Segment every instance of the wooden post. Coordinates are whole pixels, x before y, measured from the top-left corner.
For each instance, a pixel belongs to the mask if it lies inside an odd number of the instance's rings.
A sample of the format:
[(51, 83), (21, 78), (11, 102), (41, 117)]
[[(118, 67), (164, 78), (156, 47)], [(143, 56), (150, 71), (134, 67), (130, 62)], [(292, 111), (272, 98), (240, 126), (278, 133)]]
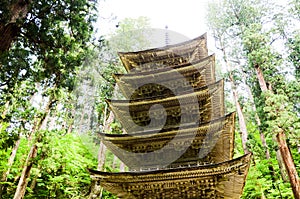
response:
[(281, 132), (277, 134), (277, 141), (279, 145), (279, 149), (281, 153), (283, 161), (287, 170), (287, 171), (289, 178), (290, 183), (292, 188), (295, 199), (300, 199), (300, 182), (296, 169), (292, 156), (292, 155), (287, 145), (286, 141), (286, 137), (284, 133), (285, 132)]

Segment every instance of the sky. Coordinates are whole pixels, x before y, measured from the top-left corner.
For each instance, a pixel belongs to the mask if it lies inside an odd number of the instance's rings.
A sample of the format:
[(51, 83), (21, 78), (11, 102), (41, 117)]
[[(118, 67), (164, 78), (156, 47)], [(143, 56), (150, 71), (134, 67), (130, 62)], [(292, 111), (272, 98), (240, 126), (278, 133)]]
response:
[[(206, 22), (208, 3), (214, 0), (99, 0), (98, 12), (99, 17), (97, 22), (98, 34), (102, 35), (106, 35), (116, 30), (116, 25), (125, 18), (137, 18), (143, 16), (150, 18), (151, 27), (157, 30), (161, 31), (153, 37), (158, 41), (151, 41), (153, 45), (149, 47), (160, 47), (166, 44), (164, 41), (165, 35), (162, 35), (165, 30), (165, 27), (168, 26), (168, 30), (171, 31), (169, 44), (173, 44), (194, 38), (209, 32)], [(215, 51), (214, 44), (215, 46), (214, 39), (208, 34), (208, 45), (211, 50)], [(280, 5), (285, 5), (288, 0), (274, 0)], [(300, 27), (299, 23), (297, 27)]]
[[(153, 28), (164, 29), (167, 25), (169, 30), (174, 31), (179, 33), (189, 38), (194, 38), (203, 34), (208, 31), (205, 20), (207, 5), (208, 0), (179, 0), (153, 0), (149, 1), (143, 0), (103, 0), (99, 2), (99, 14), (100, 18), (98, 24), (99, 32), (104, 35), (114, 30), (116, 24), (123, 19), (127, 17), (132, 18), (136, 18), (140, 16), (145, 16), (149, 18), (151, 23), (151, 27)], [(116, 19), (111, 21), (109, 20), (112, 16), (116, 16)]]

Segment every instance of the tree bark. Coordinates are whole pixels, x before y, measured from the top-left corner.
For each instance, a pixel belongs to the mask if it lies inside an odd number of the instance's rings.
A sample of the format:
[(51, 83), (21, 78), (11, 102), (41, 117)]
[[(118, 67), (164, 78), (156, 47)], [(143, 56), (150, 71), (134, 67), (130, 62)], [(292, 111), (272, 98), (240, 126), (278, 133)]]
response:
[(17, 189), (16, 191), (13, 199), (23, 199), (23, 198), (25, 194), (26, 188), (28, 181), (28, 180), (30, 176), (30, 172), (33, 165), (33, 160), (37, 155), (37, 150), (38, 148), (36, 144), (34, 144), (31, 148), (31, 149), (26, 160), (26, 164), (23, 169), (22, 172), (21, 177), (18, 184)]
[(241, 133), (242, 143), (243, 149), (245, 154), (249, 153), (249, 151), (247, 145), (248, 137), (248, 133), (244, 116), (242, 110), (242, 109), (238, 100), (238, 94), (236, 90), (236, 87), (234, 81), (233, 76), (231, 72), (229, 72), (230, 82), (231, 82), (232, 90), (236, 106), (238, 116), (239, 126)]
[(281, 172), (280, 173), (282, 178), (284, 182), (289, 182), (289, 178), (287, 172), (287, 170), (283, 161), (283, 159), (281, 155), (281, 151), (278, 149), (276, 152), (276, 156), (280, 171), (283, 171)]
[(255, 69), (257, 77), (260, 87), (261, 91), (264, 92), (268, 90), (267, 85), (264, 78), (263, 74), (259, 66), (256, 66)]
[(31, 4), (32, 0), (18, 0), (12, 4), (7, 8), (9, 13), (3, 13), (10, 15), (10, 19), (1, 21), (0, 24), (0, 36), (1, 34), (0, 41), (0, 54), (5, 51), (6, 51), (10, 48), (12, 43), (20, 33), (21, 27), (18, 23), (20, 23), (17, 21), (23, 21), (28, 13), (30, 4)]
[[(282, 176), (286, 172), (287, 172), (291, 186), (292, 187), (295, 199), (300, 199), (300, 184), (298, 175), (295, 166), (292, 155), (287, 145), (285, 133), (282, 131), (277, 134), (277, 142), (279, 146), (279, 151), (280, 151), (279, 155), (282, 157), (278, 158), (283, 160), (285, 166), (280, 168)], [(262, 93), (263, 92), (268, 91), (273, 92), (271, 87), (268, 88), (264, 79), (263, 74), (259, 66), (255, 67), (257, 76)], [(285, 172), (284, 168), (285, 169), (287, 170)]]
[(98, 163), (97, 170), (102, 171), (104, 169), (105, 161), (105, 157), (106, 147), (103, 143), (102, 140), (99, 147), (98, 156)]
[(284, 163), (287, 170), (287, 171), (291, 185), (295, 199), (300, 199), (300, 182), (295, 165), (293, 159), (292, 155), (288, 146), (286, 142), (286, 136), (284, 132), (281, 132), (277, 134), (277, 141), (279, 145), (279, 149), (282, 155), (282, 158)]
[(70, 134), (72, 132), (73, 128), (75, 113), (75, 109), (72, 110), (71, 118), (71, 122), (67, 123), (66, 122), (67, 134)]
[[(9, 174), (15, 158), (16, 156), (16, 154), (20, 144), (20, 135), (17, 141), (16, 141), (9, 158), (8, 161), (8, 168), (6, 172), (4, 172), (1, 178), (1, 182), (5, 182), (7, 181), (7, 177)], [(3, 198), (1, 197), (3, 192), (5, 188), (5, 185), (1, 184), (3, 185), (0, 185), (0, 198)]]
[[(252, 107), (255, 114), (255, 119), (258, 126), (258, 129), (260, 134), (260, 138), (263, 148), (264, 146), (265, 151), (265, 155), (267, 160), (271, 159), (270, 158), (270, 154), (266, 141), (264, 133), (262, 132), (260, 128), (261, 124), (261, 121), (257, 113), (257, 111), (256, 106), (254, 102), (254, 98), (250, 89), (248, 85), (246, 85), (246, 89), (252, 104)], [(246, 79), (245, 74), (246, 73), (242, 72), (242, 77), (244, 82), (246, 82)]]
[[(39, 175), (38, 173), (35, 177), (34, 175), (33, 181), (32, 179), (30, 186), (31, 191), (33, 191), (35, 189)], [(42, 166), (40, 165), (38, 165), (38, 168), (37, 168), (39, 172), (40, 173)], [(41, 161), (45, 159), (45, 156), (42, 156), (40, 160)]]
[[(102, 170), (103, 170), (105, 162), (105, 157), (106, 147), (101, 140), (98, 156), (98, 165), (97, 169), (101, 171)], [(112, 129), (111, 128), (110, 126), (114, 119), (114, 115), (112, 111), (111, 110), (109, 116), (104, 125), (104, 132), (108, 132)]]
[(81, 133), (82, 133), (82, 130), (84, 121), (85, 111), (83, 111), (81, 115), (79, 123), (79, 127), (78, 132)]
[(247, 146), (248, 137), (248, 133), (244, 116), (241, 106), (238, 99), (239, 98), (238, 95), (236, 88), (235, 81), (234, 83), (234, 78), (231, 71), (229, 62), (228, 62), (226, 53), (225, 48), (222, 41), (220, 41), (221, 47), (223, 54), (223, 60), (224, 60), (227, 67), (227, 70), (229, 74), (229, 79), (231, 84), (233, 95), (235, 102), (236, 107), (238, 116), (239, 127), (241, 132), (241, 136), (243, 149), (245, 154), (249, 153), (249, 150)]
[[(106, 147), (101, 140), (98, 153), (98, 163), (97, 170), (102, 171), (104, 170), (105, 161), (105, 157)], [(91, 187), (90, 196), (89, 194), (89, 199), (100, 198), (102, 197), (103, 188), (100, 185), (98, 181), (93, 181)], [(111, 110), (108, 119), (104, 122), (103, 127), (104, 125), (103, 130), (104, 132), (108, 132), (112, 129), (111, 128), (110, 126), (114, 119), (114, 115), (112, 111)], [(104, 118), (106, 118), (106, 107), (104, 114)]]
[[(41, 138), (37, 138), (37, 141), (32, 146), (29, 153), (27, 158), (25, 162), (25, 166), (23, 168), (21, 176), (13, 199), (21, 199), (23, 198), (25, 194), (28, 181), (28, 180), (30, 176), (30, 172), (34, 162), (34, 158), (37, 156), (37, 152), (38, 148), (37, 143), (39, 143)], [(37, 131), (41, 129), (43, 126), (47, 126), (46, 125), (50, 111), (52, 105), (55, 101), (50, 98), (45, 108), (45, 112), (44, 115), (38, 123), (34, 126), (33, 131), (31, 134), (31, 136)]]
[[(260, 139), (265, 150), (266, 159), (270, 160), (268, 159), (270, 159), (270, 154), (266, 141), (264, 133), (259, 129), (260, 133)], [(262, 125), (261, 124), (260, 121), (260, 119), (257, 114), (256, 112), (255, 117), (257, 121), (258, 123), (259, 121), (258, 126)]]

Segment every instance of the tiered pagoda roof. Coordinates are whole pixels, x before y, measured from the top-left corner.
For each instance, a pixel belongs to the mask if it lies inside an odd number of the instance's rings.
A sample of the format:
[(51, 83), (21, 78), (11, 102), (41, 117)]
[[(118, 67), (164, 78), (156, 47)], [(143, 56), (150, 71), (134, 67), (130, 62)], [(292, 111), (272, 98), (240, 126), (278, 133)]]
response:
[[(115, 74), (114, 77), (120, 89), (124, 95), (128, 99), (132, 99), (157, 96), (157, 93), (163, 93), (164, 96), (172, 96), (191, 88), (191, 86), (194, 88), (199, 88), (211, 84), (215, 82), (215, 56), (211, 55), (200, 60), (194, 63), (186, 63), (179, 65), (173, 65), (168, 67), (150, 71), (124, 74)], [(179, 88), (178, 85), (185, 85)], [(188, 85), (184, 84), (188, 81)]]
[(203, 165), (231, 160), (233, 156), (234, 142), (234, 133), (235, 113), (231, 113), (224, 117), (205, 123), (203, 123), (195, 127), (195, 125), (189, 125), (185, 126), (180, 129), (163, 129), (158, 132), (153, 130), (140, 133), (130, 134), (123, 134), (119, 135), (113, 134), (100, 134), (105, 145), (123, 162), (132, 170), (147, 170), (161, 168), (175, 168), (185, 166), (192, 166)]
[(144, 51), (119, 53), (120, 58), (129, 74), (115, 74), (114, 78), (126, 100), (107, 100), (109, 106), (127, 133), (123, 135), (99, 133), (104, 144), (127, 165), (130, 171), (115, 173), (90, 170), (93, 179), (100, 182), (102, 187), (121, 198), (135, 199), (186, 198), (240, 198), (248, 171), (251, 155), (249, 154), (233, 160), (235, 116), (235, 112), (225, 115), (224, 96), (224, 84), (222, 79), (216, 82), (215, 73), (215, 55), (208, 56), (206, 34), (192, 40), (174, 45)]
[(194, 167), (187, 167), (172, 169), (167, 169), (144, 172), (128, 172), (112, 173), (90, 170), (93, 173), (92, 178), (100, 181), (101, 185), (107, 190), (113, 193), (119, 198), (132, 199), (215, 199), (237, 199), (241, 196), (249, 166), (251, 155), (248, 154), (236, 159), (216, 164)]
[(147, 71), (151, 71), (156, 69), (185, 64), (186, 63), (192, 63), (196, 62), (201, 59), (207, 57), (208, 53), (207, 44), (207, 35), (203, 33), (203, 35), (192, 40), (187, 41), (179, 44), (171, 45), (164, 47), (135, 52), (119, 52), (119, 56), (125, 68), (128, 72)]
[[(208, 122), (214, 119), (224, 116), (224, 86), (222, 80), (213, 84), (196, 89), (193, 92), (189, 91), (180, 95), (163, 98), (163, 95), (159, 95), (152, 98), (143, 98), (143, 101), (129, 100), (108, 100), (109, 106), (122, 125), (126, 132), (130, 133), (158, 128), (162, 125), (162, 122), (165, 118), (164, 128), (167, 128), (188, 123), (203, 122)], [(151, 112), (149, 111), (151, 107)]]

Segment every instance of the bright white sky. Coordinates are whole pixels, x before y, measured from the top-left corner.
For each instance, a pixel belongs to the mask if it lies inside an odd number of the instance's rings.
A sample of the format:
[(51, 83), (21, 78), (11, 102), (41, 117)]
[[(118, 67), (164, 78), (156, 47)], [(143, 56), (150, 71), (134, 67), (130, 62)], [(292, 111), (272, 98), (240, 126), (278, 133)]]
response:
[[(187, 0), (183, 1), (173, 0), (149, 0), (151, 1), (143, 0), (102, 0), (99, 4), (99, 15), (105, 19), (99, 19), (99, 32), (102, 34), (106, 34), (114, 29), (117, 22), (127, 17), (132, 18), (136, 18), (140, 16), (145, 16), (149, 18), (151, 23), (152, 28), (164, 29), (167, 24), (169, 30), (175, 31), (188, 37), (193, 38), (199, 36), (207, 31), (207, 27), (205, 23), (205, 19), (207, 7), (208, 0)], [(115, 16), (118, 18), (116, 20), (109, 22), (108, 19), (111, 16)]]
[[(151, 23), (151, 28), (164, 29), (167, 24), (169, 30), (183, 35), (190, 39), (197, 37), (208, 31), (208, 28), (206, 24), (206, 15), (208, 2), (214, 0), (99, 0), (99, 20), (97, 24), (100, 35), (105, 35), (115, 30), (118, 22), (127, 17), (130, 18), (136, 18), (140, 16), (144, 16), (149, 18)], [(277, 0), (278, 3), (282, 5), (286, 4), (287, 0)], [(209, 39), (208, 43), (214, 42)], [(115, 19), (111, 20), (113, 16)], [(215, 45), (211, 43), (210, 46)]]

